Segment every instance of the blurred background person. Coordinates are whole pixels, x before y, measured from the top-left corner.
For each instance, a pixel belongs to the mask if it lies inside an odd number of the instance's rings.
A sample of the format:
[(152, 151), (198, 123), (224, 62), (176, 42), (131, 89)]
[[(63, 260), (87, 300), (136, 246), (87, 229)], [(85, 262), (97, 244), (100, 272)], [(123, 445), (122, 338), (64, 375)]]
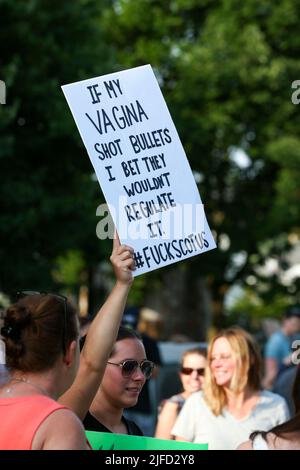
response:
[(276, 425), (286, 421), (289, 417), (288, 408), (283, 398), (268, 391), (260, 391), (260, 380), (261, 360), (258, 347), (251, 335), (238, 327), (223, 330), (211, 340), (208, 350), (208, 366), (206, 370), (203, 392), (195, 392), (187, 399), (179, 415), (171, 432), (179, 440), (208, 444), (210, 450), (233, 450), (249, 436), (251, 432), (257, 429), (267, 430)]
[(294, 366), (292, 359), (292, 344), (295, 339), (299, 338), (298, 334), (300, 330), (300, 306), (296, 305), (288, 308), (286, 311), (283, 318), (280, 330), (272, 334), (265, 345), (264, 358), (264, 377), (262, 383), (265, 389), (272, 389), (281, 373), (290, 367)]
[(155, 437), (162, 439), (174, 439), (174, 436), (170, 433), (178, 415), (184, 404), (186, 399), (193, 393), (202, 389), (206, 364), (206, 349), (195, 348), (186, 351), (181, 358), (181, 365), (179, 375), (183, 391), (163, 401), (160, 407), (157, 426), (156, 425)]
[(291, 367), (286, 370), (282, 372), (276, 381), (274, 386), (272, 390), (273, 392), (278, 394), (285, 399), (289, 409), (290, 415), (294, 416), (296, 411), (295, 408), (293, 396), (293, 384), (294, 384), (297, 372), (297, 367)]

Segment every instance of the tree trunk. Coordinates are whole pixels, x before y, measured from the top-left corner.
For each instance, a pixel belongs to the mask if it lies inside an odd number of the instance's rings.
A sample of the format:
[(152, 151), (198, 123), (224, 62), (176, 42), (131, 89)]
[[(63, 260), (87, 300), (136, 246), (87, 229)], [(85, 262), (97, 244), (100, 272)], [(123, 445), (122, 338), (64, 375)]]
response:
[(162, 277), (162, 285), (159, 291), (147, 295), (145, 305), (161, 313), (163, 325), (162, 330), (162, 339), (167, 340), (175, 338), (179, 341), (206, 341), (207, 337), (207, 333), (211, 324), (211, 302), (209, 290), (204, 279), (200, 277), (196, 277), (187, 270), (178, 268), (174, 269), (167, 269)]

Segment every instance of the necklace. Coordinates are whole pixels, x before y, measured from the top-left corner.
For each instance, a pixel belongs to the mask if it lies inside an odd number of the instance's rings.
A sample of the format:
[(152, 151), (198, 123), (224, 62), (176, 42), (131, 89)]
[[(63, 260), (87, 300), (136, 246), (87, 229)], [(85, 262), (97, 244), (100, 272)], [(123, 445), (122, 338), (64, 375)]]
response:
[(11, 382), (24, 383), (30, 385), (31, 387), (36, 389), (37, 390), (43, 395), (49, 396), (49, 393), (44, 389), (38, 385), (33, 383), (28, 379), (24, 377), (19, 377), (21, 378), (13, 378), (9, 381), (11, 385), (5, 389), (5, 393), (7, 394), (11, 393), (12, 390), (14, 386), (15, 385)]

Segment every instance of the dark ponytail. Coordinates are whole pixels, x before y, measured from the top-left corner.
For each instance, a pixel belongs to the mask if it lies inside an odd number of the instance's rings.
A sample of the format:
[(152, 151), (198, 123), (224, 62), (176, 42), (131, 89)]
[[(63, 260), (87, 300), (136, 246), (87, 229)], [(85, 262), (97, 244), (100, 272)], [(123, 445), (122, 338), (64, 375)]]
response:
[(15, 369), (23, 371), (32, 371), (36, 372), (48, 369), (52, 367), (58, 358), (63, 352), (63, 339), (68, 346), (71, 341), (77, 338), (78, 334), (77, 313), (73, 306), (67, 301), (65, 307), (64, 302), (57, 296), (49, 294), (37, 294), (24, 297), (7, 309), (3, 327), (1, 331), (6, 347), (6, 363), (9, 369)]

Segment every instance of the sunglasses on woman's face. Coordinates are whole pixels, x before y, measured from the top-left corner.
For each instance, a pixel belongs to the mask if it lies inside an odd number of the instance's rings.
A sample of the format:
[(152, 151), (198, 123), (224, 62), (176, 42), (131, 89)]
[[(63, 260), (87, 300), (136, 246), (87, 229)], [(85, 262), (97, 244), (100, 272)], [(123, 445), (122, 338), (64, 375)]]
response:
[(191, 375), (193, 371), (196, 371), (198, 376), (204, 376), (205, 370), (205, 368), (196, 368), (198, 369), (186, 367), (182, 367), (181, 369), (181, 373), (185, 375)]
[(143, 374), (146, 379), (148, 379), (151, 377), (153, 369), (154, 369), (155, 365), (152, 361), (146, 360), (144, 360), (139, 363), (138, 361), (129, 359), (119, 363), (108, 362), (108, 364), (119, 366), (121, 369), (123, 378), (124, 377), (130, 377), (137, 369), (139, 367)]

